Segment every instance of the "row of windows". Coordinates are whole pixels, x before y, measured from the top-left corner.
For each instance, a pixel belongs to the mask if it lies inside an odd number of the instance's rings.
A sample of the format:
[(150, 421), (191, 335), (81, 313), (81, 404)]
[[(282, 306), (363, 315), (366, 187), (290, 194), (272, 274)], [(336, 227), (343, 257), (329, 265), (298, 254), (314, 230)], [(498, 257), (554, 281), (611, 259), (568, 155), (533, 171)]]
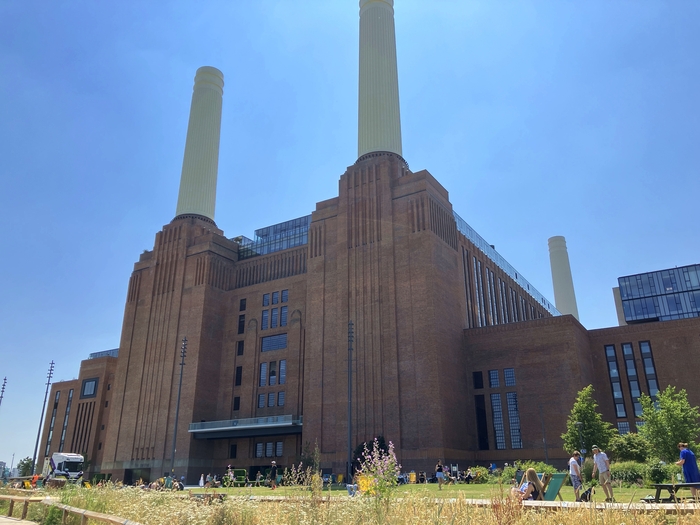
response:
[(684, 267), (664, 270), (629, 276), (619, 278), (618, 280), (621, 298), (626, 299), (663, 295), (669, 293), (693, 290), (700, 290), (700, 265), (692, 265)]
[(279, 325), (280, 327), (287, 326), (288, 309), (287, 305), (280, 308), (273, 308), (269, 310), (263, 310), (261, 320), (261, 330), (265, 330), (269, 328), (275, 328)]
[(279, 378), (278, 375), (278, 370), (277, 361), (266, 362), (260, 363), (259, 387), (271, 386), (286, 384), (286, 360), (279, 360)]
[(272, 407), (277, 406), (281, 407), (285, 405), (285, 400), (286, 396), (284, 391), (277, 392), (270, 392), (266, 394), (263, 393), (258, 395), (258, 408), (266, 408), (266, 400), (267, 402), (267, 407)]
[(275, 443), (271, 442), (265, 443), (261, 442), (256, 443), (256, 449), (255, 456), (256, 458), (269, 457), (273, 457), (273, 452), (275, 457), (279, 457), (283, 456), (283, 442), (279, 441)]
[[(616, 416), (621, 419), (627, 417), (627, 412), (624, 401), (621, 375), (619, 370), (615, 345), (605, 345), (605, 351)], [(639, 399), (641, 394), (640, 381), (637, 371), (632, 343), (622, 343), (622, 351), (629, 394), (633, 404), (635, 417), (641, 417), (642, 409)], [(648, 393), (653, 399), (657, 394), (659, 389), (650, 345), (649, 341), (641, 341), (639, 346), (647, 384)]]
[[(504, 385), (507, 387), (511, 387), (516, 385), (514, 368), (506, 368), (503, 370), (504, 380)], [(489, 386), (491, 388), (500, 388), (499, 370), (488, 370)], [(474, 389), (484, 389), (483, 373), (481, 371), (473, 372), (473, 379)]]
[[(506, 396), (510, 435), (511, 449), (523, 449), (519, 414), (519, 410), (516, 392), (507, 392)], [(503, 417), (501, 394), (493, 393), (491, 395), (492, 419), (495, 439), (496, 449), (501, 450), (506, 449), (505, 428)]]
[(262, 303), (263, 307), (280, 303), (284, 303), (288, 302), (288, 290), (282, 290), (281, 292), (277, 291), (271, 293), (263, 294)]

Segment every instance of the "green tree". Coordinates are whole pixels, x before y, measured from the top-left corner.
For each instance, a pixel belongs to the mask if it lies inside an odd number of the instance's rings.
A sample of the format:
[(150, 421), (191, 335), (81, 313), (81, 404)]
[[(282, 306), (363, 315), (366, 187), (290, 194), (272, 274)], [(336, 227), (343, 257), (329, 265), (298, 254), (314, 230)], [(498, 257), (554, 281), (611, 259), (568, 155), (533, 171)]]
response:
[(617, 435), (613, 437), (606, 452), (614, 461), (628, 461), (645, 462), (649, 456), (650, 452), (650, 445), (648, 441), (638, 433), (626, 433), (628, 434)]
[(610, 423), (603, 421), (602, 416), (596, 410), (598, 405), (593, 396), (594, 390), (591, 384), (579, 392), (567, 421), (567, 430), (561, 437), (563, 441), (563, 447), (569, 454), (580, 448), (586, 449), (589, 455), (592, 445), (598, 445), (601, 449), (606, 450), (612, 439), (617, 433)]
[(695, 448), (700, 429), (698, 422), (700, 418), (698, 407), (691, 406), (687, 398), (686, 390), (676, 391), (675, 387), (669, 386), (664, 390), (657, 393), (656, 402), (646, 394), (639, 396), (643, 411), (640, 418), (644, 423), (638, 430), (639, 434), (649, 442), (653, 453), (666, 462), (674, 461), (679, 455), (677, 444), (681, 442), (688, 442), (691, 449)]
[(17, 467), (20, 476), (31, 476), (33, 468), (33, 462), (31, 457), (26, 457), (18, 462)]

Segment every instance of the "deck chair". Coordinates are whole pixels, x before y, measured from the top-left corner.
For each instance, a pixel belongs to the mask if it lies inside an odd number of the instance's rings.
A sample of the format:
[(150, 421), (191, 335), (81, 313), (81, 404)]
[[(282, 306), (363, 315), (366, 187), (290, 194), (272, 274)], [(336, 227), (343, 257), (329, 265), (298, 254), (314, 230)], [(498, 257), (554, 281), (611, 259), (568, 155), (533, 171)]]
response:
[(540, 477), (542, 483), (543, 489), (539, 494), (537, 500), (541, 501), (544, 500), (544, 495), (547, 488), (552, 478), (552, 474), (543, 473)]
[(559, 496), (560, 501), (564, 501), (560, 494), (560, 490), (563, 485), (568, 477), (568, 473), (556, 473), (551, 476), (549, 481), (547, 487), (543, 500), (546, 501), (553, 501)]

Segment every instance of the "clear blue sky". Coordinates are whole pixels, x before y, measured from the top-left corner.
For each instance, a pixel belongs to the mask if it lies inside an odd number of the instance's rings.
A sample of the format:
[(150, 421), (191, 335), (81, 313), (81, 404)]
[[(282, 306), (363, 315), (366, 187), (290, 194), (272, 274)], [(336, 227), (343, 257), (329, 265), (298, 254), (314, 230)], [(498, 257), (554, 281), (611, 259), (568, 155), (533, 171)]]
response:
[[(317, 202), (337, 195), (338, 178), (357, 157), (358, 0), (280, 0), (183, 2), (2, 0), (0, 4), (0, 169), (3, 243), (0, 261), (0, 381), (7, 375), (8, 384), (0, 410), (0, 461), (32, 456), (49, 363), (56, 361), (56, 380), (76, 378), (80, 361), (91, 352), (118, 347), (128, 278), (141, 251), (152, 248), (155, 233), (174, 217), (194, 73), (199, 66), (212, 65), (224, 71), (225, 83), (216, 221), (229, 237), (310, 213)], [(700, 262), (697, 234), (700, 154), (699, 1), (533, 1), (395, 0), (404, 156), (413, 170), (428, 169), (449, 192), (454, 209), (552, 301), (547, 237), (564, 234), (568, 243), (581, 320), (588, 329), (617, 325), (611, 290), (618, 276)]]

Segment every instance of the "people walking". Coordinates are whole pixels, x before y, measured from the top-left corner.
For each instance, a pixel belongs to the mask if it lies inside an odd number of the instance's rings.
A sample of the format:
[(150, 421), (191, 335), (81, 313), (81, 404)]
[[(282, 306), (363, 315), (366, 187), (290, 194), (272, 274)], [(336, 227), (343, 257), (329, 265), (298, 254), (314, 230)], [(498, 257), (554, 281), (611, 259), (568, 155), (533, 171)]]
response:
[[(677, 443), (680, 451), (680, 460), (676, 462), (676, 464), (682, 466), (683, 474), (686, 483), (691, 483), (700, 482), (700, 473), (698, 470), (695, 454), (688, 448), (688, 443)], [(690, 488), (693, 498), (696, 498), (697, 492), (697, 488), (691, 486)]]
[(611, 481), (610, 462), (607, 455), (594, 445), (592, 449), (594, 456), (593, 458), (594, 462), (592, 474), (594, 478), (597, 470), (599, 474), (599, 484), (602, 486), (606, 496), (606, 502), (614, 502), (613, 491)]
[(277, 474), (277, 468), (276, 461), (273, 460), (271, 463), (270, 474), (270, 485), (272, 490), (275, 490), (277, 486), (276, 484)]
[(580, 456), (580, 452), (576, 450), (573, 454), (569, 461), (569, 473), (574, 491), (575, 495), (575, 499), (577, 502), (581, 502), (580, 495), (580, 490), (582, 486), (582, 477), (579, 462)]
[(443, 466), (441, 461), (439, 458), (437, 464), (435, 468), (435, 473), (439, 486), (439, 490), (442, 490), (442, 487), (444, 480)]

